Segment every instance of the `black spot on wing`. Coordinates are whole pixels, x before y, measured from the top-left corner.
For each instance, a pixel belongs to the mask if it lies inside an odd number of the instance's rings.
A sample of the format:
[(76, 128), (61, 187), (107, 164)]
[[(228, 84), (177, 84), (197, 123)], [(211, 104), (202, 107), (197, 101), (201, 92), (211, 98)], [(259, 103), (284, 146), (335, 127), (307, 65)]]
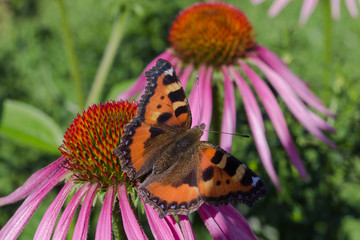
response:
[(166, 85), (164, 86), (169, 85), (173, 83), (178, 82), (178, 79), (175, 73), (176, 72), (173, 72), (173, 76), (169, 75), (165, 75), (163, 79), (163, 84)]
[(177, 117), (184, 113), (188, 113), (188, 110), (187, 106), (182, 106), (178, 107), (175, 111), (175, 116)]
[(197, 186), (197, 178), (195, 168), (194, 169), (190, 171), (188, 175), (183, 179), (183, 183), (188, 184), (190, 187)]
[(145, 147), (148, 147), (154, 143), (154, 141), (153, 143), (154, 138), (163, 133), (164, 133), (164, 130), (154, 127), (151, 127), (149, 130), (150, 134), (150, 138), (147, 139), (144, 144)]
[(173, 116), (172, 113), (169, 113), (168, 112), (160, 114), (158, 118), (157, 117), (157, 122), (161, 124), (162, 123), (166, 122), (167, 121)]
[(247, 186), (251, 185), (253, 182), (253, 178), (251, 177), (256, 177), (255, 173), (253, 172), (248, 168), (246, 168), (246, 170), (244, 174), (242, 180), (241, 178), (241, 183), (242, 185)]
[(165, 132), (161, 129), (153, 127), (152, 126), (149, 130), (150, 134), (151, 133), (150, 137), (151, 139), (154, 138), (159, 135)]
[(211, 162), (215, 164), (219, 164), (223, 156), (223, 153), (219, 151), (216, 151), (215, 155), (214, 156), (211, 160)]
[(230, 156), (227, 159), (226, 164), (224, 169), (229, 175), (231, 177), (235, 175), (236, 171), (240, 164), (240, 161), (235, 158), (236, 157)]
[(188, 184), (191, 187), (198, 186), (197, 183), (197, 177), (196, 170), (194, 169), (192, 169), (187, 176), (172, 184), (173, 187), (178, 187), (184, 184)]
[(210, 166), (206, 168), (202, 173), (202, 177), (205, 182), (211, 180), (213, 178), (214, 174), (214, 167), (212, 166)]
[(159, 103), (159, 105), (157, 105), (157, 109), (160, 109), (162, 107)]
[(173, 102), (180, 101), (184, 101), (186, 97), (183, 89), (181, 88), (177, 90), (169, 93), (168, 96), (172, 103)]

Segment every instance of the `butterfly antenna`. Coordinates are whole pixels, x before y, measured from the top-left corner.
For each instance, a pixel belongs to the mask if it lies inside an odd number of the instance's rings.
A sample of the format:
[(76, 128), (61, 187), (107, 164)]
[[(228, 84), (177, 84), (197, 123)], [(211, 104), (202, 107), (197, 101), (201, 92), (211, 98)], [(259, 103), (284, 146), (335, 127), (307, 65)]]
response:
[(251, 137), (248, 135), (233, 133), (222, 132), (210, 130), (203, 130), (208, 132), (211, 133), (215, 133), (226, 134), (230, 135), (243, 137), (247, 138)]
[(199, 76), (198, 74), (196, 78), (197, 90), (198, 98), (199, 116), (199, 125), (201, 122), (201, 115), (200, 100), (199, 85)]

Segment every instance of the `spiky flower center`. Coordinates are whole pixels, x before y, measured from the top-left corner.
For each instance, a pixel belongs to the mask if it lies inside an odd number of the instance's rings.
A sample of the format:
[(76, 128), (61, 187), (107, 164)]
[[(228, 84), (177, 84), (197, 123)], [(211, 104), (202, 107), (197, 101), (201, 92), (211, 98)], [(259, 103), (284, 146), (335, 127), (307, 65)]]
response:
[(245, 52), (251, 49), (255, 45), (253, 29), (243, 12), (231, 5), (218, 2), (210, 2), (196, 4), (182, 11), (174, 22), (170, 31), (169, 40), (176, 54), (185, 62), (191, 62), (197, 65), (204, 63), (217, 66), (224, 64), (232, 64), (238, 58), (244, 56)]
[(112, 151), (120, 144), (120, 137), (122, 136), (124, 127), (136, 113), (137, 109), (137, 105), (133, 102), (123, 101), (119, 101), (115, 102), (111, 101), (104, 104), (94, 105), (83, 111), (82, 115), (78, 114), (64, 135), (64, 143), (58, 148), (68, 160), (69, 168), (73, 170), (74, 174), (79, 181), (83, 181), (98, 182), (104, 187), (123, 181), (125, 179), (121, 170), (119, 159)]

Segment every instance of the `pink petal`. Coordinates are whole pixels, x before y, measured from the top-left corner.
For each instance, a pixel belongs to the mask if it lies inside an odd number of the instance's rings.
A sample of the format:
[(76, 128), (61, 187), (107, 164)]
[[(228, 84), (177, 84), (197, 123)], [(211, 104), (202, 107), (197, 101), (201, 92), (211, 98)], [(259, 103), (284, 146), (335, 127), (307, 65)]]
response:
[(174, 67), (174, 69), (177, 75), (179, 75), (182, 69), (182, 65), (180, 60), (178, 59), (180, 58), (178, 58), (174, 56), (174, 57), (169, 60), (169, 61)]
[(232, 232), (228, 229), (226, 224), (222, 224), (220, 223), (224, 229), (224, 230), (219, 226), (218, 219), (216, 216), (219, 212), (215, 207), (204, 204), (202, 204), (198, 211), (199, 214), (203, 220), (210, 233), (214, 239), (215, 240), (224, 240), (230, 239), (232, 238), (228, 235)]
[(230, 227), (234, 233), (235, 236), (241, 236), (241, 239), (258, 239), (255, 234), (254, 234), (247, 221), (233, 206), (229, 204), (230, 205), (222, 206), (218, 207), (218, 209), (223, 216), (226, 216), (226, 220), (232, 224), (227, 223)]
[(34, 239), (44, 240), (46, 239), (50, 239), (57, 219), (59, 215), (59, 213), (69, 193), (73, 186), (74, 186), (75, 182), (70, 180), (66, 183), (57, 196), (50, 206), (49, 206), (42, 219), (39, 225), (35, 234)]
[(204, 203), (198, 210), (199, 213), (213, 238), (216, 239), (231, 239), (254, 240), (258, 239), (252, 231), (246, 220), (234, 207), (230, 205), (218, 207), (211, 206)]
[(329, 125), (326, 121), (316, 114), (311, 111), (309, 111), (309, 114), (310, 116), (313, 120), (315, 125), (319, 128), (323, 130), (335, 133), (336, 131), (333, 127)]
[(69, 170), (62, 168), (51, 177), (39, 188), (29, 195), (11, 218), (0, 231), (0, 239), (5, 240), (16, 239), (19, 235), (43, 199), (54, 186), (65, 178), (70, 172)]
[(60, 239), (65, 239), (71, 222), (75, 213), (76, 210), (80, 202), (87, 191), (89, 190), (90, 184), (89, 182), (86, 182), (75, 194), (67, 206), (58, 222), (58, 223), (53, 236), (53, 239), (59, 240)]
[(131, 87), (129, 87), (129, 89), (119, 94), (117, 98), (118, 100), (123, 99), (123, 100), (128, 99), (135, 96), (136, 94), (140, 92), (144, 89), (146, 85), (146, 81), (145, 72), (152, 68), (155, 65), (158, 58), (169, 59), (172, 55), (169, 51), (165, 51), (158, 56), (147, 65), (139, 77)]
[(184, 240), (184, 238), (180, 228), (178, 224), (172, 215), (168, 215), (164, 217), (164, 218), (171, 230), (173, 234), (176, 238), (174, 239), (179, 239)]
[(299, 21), (300, 25), (304, 25), (307, 21), (310, 16), (314, 10), (318, 2), (318, 0), (304, 0), (304, 3), (303, 3), (300, 15), (300, 17)]
[(93, 183), (90, 187), (86, 195), (82, 205), (73, 234), (73, 240), (86, 240), (87, 238), (88, 228), (90, 216), (91, 209), (93, 202), (95, 196), (99, 187), (99, 184), (95, 183)]
[(98, 240), (111, 240), (112, 238), (112, 214), (114, 195), (115, 195), (113, 186), (110, 186), (107, 191), (106, 194), (104, 202), (99, 217), (98, 224), (97, 222), (96, 234), (95, 238)]
[(198, 73), (199, 81), (199, 85), (196, 84), (196, 81), (191, 91), (189, 98), (189, 104), (191, 109), (192, 117), (192, 127), (196, 126), (201, 124), (200, 113), (200, 109), (202, 109), (202, 105), (204, 104), (203, 99), (204, 91), (204, 87), (206, 76), (207, 68), (203, 65), (202, 64), (199, 68)]
[[(206, 72), (206, 76), (205, 81), (202, 88), (200, 88), (203, 93), (201, 98), (200, 100), (204, 102), (201, 106), (201, 122), (206, 124), (208, 130), (210, 128), (212, 113), (212, 86), (211, 82), (212, 78), (213, 68), (209, 66)], [(203, 136), (202, 134), (201, 140), (205, 141), (208, 139), (209, 131), (204, 131)]]
[(182, 239), (182, 236), (174, 236), (172, 231), (169, 226), (167, 222), (164, 218), (160, 219), (158, 214), (155, 209), (154, 209), (149, 205), (144, 203), (145, 212), (152, 232), (155, 239), (163, 239), (165, 240), (170, 239), (168, 240), (175, 239)]
[(224, 149), (229, 152), (231, 152), (232, 143), (233, 139), (233, 134), (235, 133), (236, 125), (236, 112), (235, 97), (233, 84), (229, 76), (228, 72), (224, 66), (222, 66), (221, 69), (224, 76), (224, 104), (223, 111), (222, 126), (221, 130), (222, 132), (220, 142), (220, 146)]
[(187, 240), (195, 240), (196, 238), (195, 234), (192, 227), (191, 223), (186, 215), (178, 215), (178, 216), (180, 223), (182, 231), (184, 235), (184, 239)]
[(188, 81), (190, 77), (192, 72), (193, 72), (193, 66), (192, 64), (188, 64), (185, 69), (181, 75), (179, 79), (182, 84), (183, 88), (186, 89), (186, 86)]
[(275, 97), (269, 87), (265, 83), (242, 59), (239, 63), (241, 68), (245, 73), (247, 75), (265, 108), (272, 123), (282, 144), (290, 157), (290, 159), (298, 170), (301, 176), (304, 178), (306, 177), (306, 171), (304, 167), (300, 157), (291, 138), (285, 119), (278, 103)]
[(357, 18), (359, 15), (358, 9), (356, 4), (355, 0), (345, 0), (346, 5), (350, 14), (353, 18)]
[(268, 16), (273, 17), (277, 16), (281, 11), (291, 0), (275, 0), (271, 6), (268, 12)]
[(147, 238), (141, 227), (138, 222), (131, 208), (127, 195), (126, 186), (123, 184), (119, 184), (118, 188), (118, 192), (119, 202), (121, 213), (124, 229), (128, 239), (131, 240), (143, 239), (147, 239)]
[(331, 0), (331, 7), (332, 17), (335, 19), (339, 19), (340, 17), (340, 0)]
[(261, 159), (265, 168), (276, 187), (280, 190), (282, 190), (272, 163), (270, 150), (265, 136), (265, 130), (263, 121), (260, 109), (258, 105), (255, 97), (252, 92), (250, 88), (240, 74), (236, 71), (234, 67), (230, 66), (229, 68), (230, 72), (234, 79), (242, 96), (249, 124), (254, 137), (255, 142)]
[(292, 89), (288, 85), (281, 76), (276, 73), (257, 57), (252, 55), (251, 59), (254, 64), (261, 69), (261, 70), (267, 77), (270, 82), (282, 98), (289, 109), (298, 120), (309, 132), (332, 148), (336, 149), (336, 145), (325, 136), (317, 127), (312, 120), (308, 110), (301, 100), (300, 101)]
[(335, 117), (335, 115), (328, 110), (323, 104), (321, 100), (309, 89), (304, 81), (294, 74), (278, 56), (270, 50), (262, 46), (257, 46), (256, 51), (259, 55), (266, 63), (268, 65), (284, 79), (289, 85), (302, 99), (304, 101), (317, 110), (331, 117)]
[(55, 161), (47, 166), (39, 170), (30, 176), (23, 185), (7, 196), (0, 198), (0, 206), (3, 206), (20, 200), (24, 198), (36, 190), (43, 185), (46, 180), (47, 180), (57, 172), (63, 163), (64, 161), (64, 157), (61, 157)]

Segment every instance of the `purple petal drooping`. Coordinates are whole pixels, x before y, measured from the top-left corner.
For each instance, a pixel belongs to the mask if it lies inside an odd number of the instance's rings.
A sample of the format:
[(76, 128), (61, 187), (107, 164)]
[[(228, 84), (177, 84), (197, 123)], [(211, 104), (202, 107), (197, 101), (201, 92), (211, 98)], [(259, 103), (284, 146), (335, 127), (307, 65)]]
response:
[(235, 238), (238, 238), (238, 236), (241, 236), (241, 239), (255, 240), (258, 239), (251, 229), (246, 219), (231, 205), (225, 205), (227, 206), (222, 206), (218, 207), (218, 209), (222, 214), (222, 215), (226, 217), (227, 222), (231, 222), (229, 223), (231, 224), (227, 223), (229, 227), (232, 231)]
[(252, 84), (260, 99), (263, 104), (266, 111), (269, 117), (282, 144), (290, 157), (290, 159), (298, 170), (301, 176), (304, 178), (306, 177), (306, 171), (304, 167), (300, 157), (292, 140), (284, 117), (279, 105), (275, 97), (270, 89), (260, 77), (243, 61), (239, 61), (240, 66), (248, 77)]
[(86, 240), (87, 238), (88, 228), (90, 216), (91, 209), (93, 201), (99, 187), (99, 183), (93, 183), (90, 187), (84, 199), (75, 227), (73, 235), (73, 239), (76, 240)]
[(299, 21), (300, 25), (304, 25), (306, 23), (310, 16), (313, 12), (318, 2), (318, 0), (304, 0), (304, 3), (303, 3), (300, 15), (300, 17)]
[(88, 190), (90, 186), (90, 182), (86, 182), (75, 194), (67, 206), (58, 222), (58, 223), (53, 236), (53, 239), (65, 239), (70, 225), (77, 208), (84, 195), (85, 195)]
[(23, 203), (16, 212), (0, 231), (0, 239), (5, 240), (16, 239), (19, 235), (43, 199), (53, 187), (65, 178), (70, 172), (69, 170), (63, 168), (59, 170), (51, 177), (39, 188), (27, 197)]
[(158, 214), (155, 209), (154, 209), (149, 205), (144, 203), (145, 212), (152, 232), (155, 239), (161, 239), (168, 240), (177, 239), (181, 239), (184, 237), (182, 236), (174, 236), (172, 231), (169, 226), (167, 222), (164, 218), (160, 219)]
[(115, 195), (114, 190), (114, 186), (110, 186), (107, 191), (106, 194), (105, 198), (99, 217), (96, 230), (96, 234), (95, 238), (98, 240), (111, 240), (112, 238), (112, 214), (114, 195)]
[(124, 228), (126, 234), (128, 239), (130, 240), (134, 240), (147, 239), (147, 238), (141, 227), (138, 222), (129, 203), (127, 195), (126, 186), (123, 184), (119, 184), (118, 189), (118, 193), (120, 209)]
[(257, 46), (256, 51), (261, 59), (268, 65), (284, 79), (289, 85), (299, 96), (302, 100), (320, 112), (325, 114), (331, 117), (336, 117), (333, 113), (323, 105), (322, 101), (309, 89), (306, 82), (305, 82), (292, 72), (280, 58), (274, 53), (270, 50), (266, 48), (261, 46)]
[(309, 132), (332, 148), (336, 149), (336, 145), (325, 136), (318, 128), (314, 123), (309, 115), (309, 111), (301, 100), (297, 96), (294, 92), (284, 80), (283, 78), (274, 71), (256, 56), (251, 56), (251, 59), (254, 64), (261, 69), (264, 74), (266, 75), (269, 81), (282, 98), (289, 109), (298, 120)]
[(254, 140), (260, 156), (265, 168), (276, 187), (281, 191), (281, 187), (279, 182), (274, 168), (272, 162), (270, 150), (265, 136), (265, 130), (261, 112), (255, 97), (252, 92), (250, 88), (243, 78), (236, 70), (234, 67), (230, 66), (229, 68), (230, 72), (234, 79), (243, 98), (245, 109), (250, 127), (253, 134)]
[(254, 240), (258, 239), (252, 231), (246, 220), (235, 208), (230, 205), (218, 207), (203, 204), (199, 209), (199, 213), (213, 238), (216, 239), (235, 239)]
[(178, 224), (172, 215), (168, 215), (164, 217), (164, 218), (167, 223), (169, 227), (172, 232), (172, 233), (175, 238), (175, 239), (184, 240), (184, 238), (180, 228)]
[(43, 240), (50, 239), (57, 219), (61, 209), (69, 193), (75, 184), (75, 182), (73, 181), (68, 181), (63, 187), (57, 196), (52, 203), (48, 208), (43, 217), (39, 225), (35, 234), (34, 239)]
[(188, 217), (184, 215), (178, 215), (179, 220), (183, 235), (185, 240), (195, 240), (196, 238), (195, 234), (192, 227), (191, 223)]
[(37, 189), (42, 186), (43, 183), (58, 171), (64, 161), (64, 157), (60, 157), (59, 159), (45, 167), (32, 174), (23, 185), (7, 196), (3, 197), (0, 198), (0, 206), (3, 206), (20, 200), (24, 198)]
[[(228, 235), (228, 232), (225, 228), (225, 231), (222, 230), (219, 225), (215, 219), (215, 217), (218, 212), (215, 207), (210, 206), (205, 204), (203, 204), (198, 210), (198, 212), (203, 220), (207, 228), (214, 239), (215, 240), (225, 240), (230, 239)], [(226, 227), (226, 225), (223, 226)]]
[[(220, 146), (224, 149), (229, 152), (231, 152), (232, 143), (233, 139), (233, 134), (235, 133), (236, 125), (236, 113), (235, 96), (233, 84), (228, 73), (225, 66), (224, 65), (221, 69), (224, 76), (224, 104), (223, 111), (222, 126), (221, 130), (222, 132), (220, 142)], [(227, 133), (228, 134), (223, 134), (223, 133)]]

